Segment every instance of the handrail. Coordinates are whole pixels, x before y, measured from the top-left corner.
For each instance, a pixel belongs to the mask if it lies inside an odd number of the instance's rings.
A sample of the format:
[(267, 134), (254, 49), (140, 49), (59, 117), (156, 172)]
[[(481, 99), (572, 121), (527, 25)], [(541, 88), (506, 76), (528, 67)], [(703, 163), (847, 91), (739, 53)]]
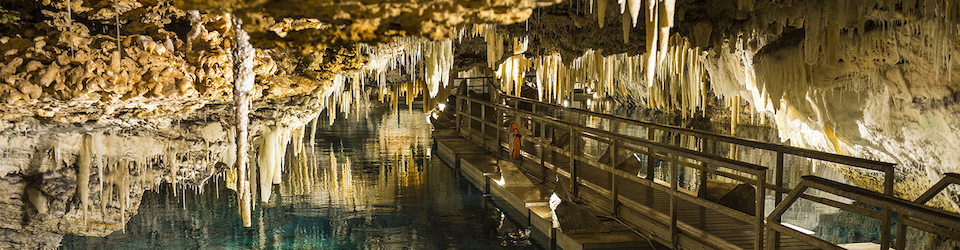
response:
[[(628, 135), (616, 134), (609, 131), (578, 125), (573, 125), (552, 117), (538, 117), (538, 114), (533, 113), (521, 110), (513, 110), (510, 112), (526, 115), (533, 119), (541, 120), (554, 125), (571, 126), (583, 131), (588, 131), (595, 134), (601, 134), (607, 137), (618, 137), (618, 139), (623, 140), (646, 147), (656, 148), (660, 150), (685, 155), (685, 158), (694, 157), (700, 157), (720, 162), (725, 167), (752, 174), (757, 174), (761, 171), (766, 171), (768, 168), (754, 164), (715, 156), (668, 144), (663, 144), (650, 140)], [(460, 96), (457, 97), (473, 102), (487, 104), (487, 105), (504, 109), (509, 109), (510, 107), (470, 97)], [(480, 119), (470, 114), (464, 115), (476, 119)]]
[[(744, 183), (756, 182), (757, 220), (758, 229), (756, 249), (762, 248), (762, 240), (768, 240), (767, 248), (779, 247), (780, 232), (825, 249), (841, 249), (834, 244), (800, 232), (780, 224), (780, 217), (799, 197), (881, 220), (882, 247), (890, 246), (893, 212), (901, 213), (899, 226), (909, 226), (960, 238), (960, 234), (949, 229), (954, 226), (960, 228), (959, 220), (947, 222), (949, 228), (938, 225), (931, 215), (960, 217), (956, 215), (924, 206), (901, 202), (893, 197), (894, 163), (883, 162), (764, 142), (673, 126), (633, 120), (628, 118), (581, 109), (540, 102), (532, 99), (505, 95), (493, 95), (497, 102), (482, 100), (458, 94), (457, 125), (463, 124), (460, 119), (479, 120), (484, 127), (476, 131), (481, 132), (481, 141), (489, 137), (484, 131), (488, 125), (497, 130), (497, 147), (503, 147), (500, 138), (501, 132), (511, 133), (500, 124), (504, 121), (498, 119), (496, 123), (487, 121), (489, 106), (500, 118), (509, 113), (540, 125), (541, 131), (546, 123), (556, 130), (570, 130), (570, 148), (560, 148), (541, 144), (540, 164), (543, 164), (543, 150), (558, 152), (570, 158), (570, 171), (563, 174), (571, 179), (573, 193), (577, 193), (577, 164), (587, 164), (620, 177), (635, 177), (626, 179), (640, 183), (644, 180), (616, 168), (616, 161), (612, 160), (608, 163), (599, 163), (596, 159), (574, 154), (577, 146), (573, 141), (588, 138), (608, 145), (615, 160), (619, 150), (629, 150), (647, 156), (647, 178), (652, 178), (654, 157), (669, 164), (660, 167), (671, 168), (670, 187), (658, 187), (654, 189), (669, 193), (673, 203), (677, 197), (702, 206), (709, 205), (689, 198), (676, 191), (678, 184), (676, 178), (678, 165), (699, 169), (704, 182), (706, 172), (725, 177), (730, 173), (710, 168), (705, 164), (711, 164), (755, 176), (756, 179), (740, 176), (732, 178)], [(792, 155), (884, 172), (882, 194), (813, 176), (804, 176), (795, 189), (783, 186), (784, 155)], [(661, 142), (652, 137), (656, 130), (748, 147), (775, 152), (777, 159), (774, 169), (774, 183), (766, 183), (767, 167), (693, 150), (668, 142)], [(592, 128), (564, 121), (543, 110), (569, 112), (647, 128), (647, 138), (625, 135), (609, 130)], [(804, 194), (806, 188), (827, 189), (844, 196), (854, 196), (855, 200), (871, 204), (883, 203), (883, 211), (875, 211), (822, 197)], [(929, 191), (917, 199), (927, 201), (951, 183), (960, 183), (960, 175), (950, 173)], [(764, 222), (763, 217), (763, 202), (766, 190), (773, 190), (776, 208)], [(610, 197), (613, 201), (613, 213), (616, 217), (618, 209), (616, 178), (612, 178)], [(671, 243), (677, 244), (677, 223), (674, 211), (671, 211)], [(750, 221), (743, 215), (729, 215), (730, 211), (740, 212), (726, 207), (710, 208), (743, 221)], [(469, 103), (481, 104), (482, 114), (478, 117), (463, 111), (474, 108)], [(521, 140), (542, 144), (546, 142), (541, 138), (525, 138)], [(693, 159), (701, 163), (680, 162), (677, 157)], [(529, 111), (519, 109), (521, 103), (531, 104)], [(631, 147), (625, 144), (632, 144), (644, 148), (643, 153), (636, 147)], [(559, 174), (561, 169), (556, 166), (551, 168)], [(521, 155), (534, 157), (526, 151)], [(782, 194), (790, 194), (782, 201)], [(903, 240), (896, 240), (899, 247)], [(765, 228), (766, 238), (762, 232)]]
[[(711, 140), (745, 146), (756, 149), (772, 151), (776, 153), (776, 165), (774, 165), (773, 178), (774, 183), (765, 186), (772, 188), (774, 195), (774, 204), (780, 204), (784, 191), (790, 191), (784, 185), (784, 155), (792, 155), (842, 164), (859, 168), (883, 172), (883, 181), (882, 193), (893, 198), (895, 166), (896, 164), (864, 159), (776, 144), (762, 142), (679, 127), (646, 122), (629, 119), (613, 115), (599, 113), (583, 109), (566, 107), (554, 104), (540, 102), (532, 99), (521, 97), (504, 95), (504, 98), (518, 103), (522, 102), (529, 103), (536, 107), (540, 105), (578, 114), (598, 117), (622, 123), (645, 127), (649, 139), (654, 139), (650, 137), (654, 130), (659, 130), (697, 137), (703, 140)], [(882, 220), (883, 234), (890, 234), (889, 230), (892, 226), (892, 220)], [(779, 238), (776, 232), (773, 238)], [(893, 216), (888, 213), (886, 217)]]
[(915, 200), (914, 203), (920, 204), (924, 204), (930, 200), (944, 189), (951, 184), (960, 184), (960, 174), (954, 173), (946, 173), (944, 177), (933, 186)]
[[(843, 184), (838, 182), (814, 176), (803, 176), (801, 181), (796, 188), (792, 190), (783, 202), (779, 204), (767, 218), (768, 224), (768, 230), (775, 230), (781, 233), (786, 233), (823, 248), (839, 248), (827, 242), (813, 236), (800, 234), (793, 230), (780, 225), (783, 213), (802, 196), (809, 187), (836, 195), (844, 197), (872, 206), (880, 208), (883, 213), (865, 214), (855, 210), (847, 210), (856, 213), (874, 217), (882, 214), (881, 220), (886, 221), (892, 220), (892, 213), (897, 213), (901, 216), (900, 223), (909, 224), (919, 229), (935, 233), (955, 239), (960, 241), (960, 233), (954, 229), (960, 228), (960, 214), (947, 212), (885, 195), (880, 194), (861, 188)], [(881, 235), (881, 249), (887, 249), (890, 245), (889, 223), (884, 223)], [(897, 237), (898, 250), (905, 245), (905, 237)], [(775, 242), (777, 237), (771, 233), (770, 241)], [(952, 181), (956, 181), (957, 175), (950, 177)], [(768, 244), (768, 249), (773, 249), (774, 244)], [(903, 231), (898, 230), (898, 236)], [(820, 203), (828, 205), (832, 204)]]
[[(930, 200), (951, 184), (960, 184), (960, 174), (954, 173), (946, 173), (944, 177), (915, 200), (912, 202), (915, 204), (924, 206)], [(906, 236), (907, 223), (898, 223), (897, 228), (897, 239), (904, 239)], [(905, 249), (905, 241), (898, 240), (895, 248), (900, 250)], [(904, 221), (909, 220), (909, 215), (902, 215), (899, 219)]]
[[(497, 144), (499, 148), (499, 136), (501, 132), (508, 132), (499, 122), (495, 123), (486, 120), (488, 107), (495, 109), (496, 115), (502, 117), (507, 114), (533, 121), (541, 126), (546, 124), (557, 129), (569, 129), (571, 138), (569, 150), (546, 145), (542, 145), (547, 149), (561, 153), (570, 158), (570, 170), (567, 174), (571, 180), (571, 191), (576, 195), (578, 182), (587, 185), (587, 181), (578, 180), (577, 165), (582, 163), (590, 165), (616, 176), (625, 177), (629, 180), (643, 184), (668, 193), (671, 198), (671, 243), (678, 247), (679, 241), (679, 222), (675, 210), (677, 199), (682, 199), (717, 211), (732, 217), (755, 225), (755, 248), (760, 248), (763, 242), (764, 194), (767, 189), (766, 185), (767, 167), (717, 156), (647, 139), (617, 133), (566, 122), (554, 117), (544, 116), (505, 105), (462, 95), (457, 95), (457, 111), (458, 121), (465, 118), (470, 120), (467, 124), (467, 133), (475, 133), (476, 129), (472, 129), (472, 120), (478, 120), (483, 126), (480, 130), (480, 140), (487, 141), (486, 126), (494, 126), (497, 130)], [(704, 171), (741, 180), (749, 184), (756, 185), (754, 215), (750, 215), (679, 191), (679, 165), (702, 170), (700, 178), (705, 179)], [(601, 163), (578, 153), (576, 140), (581, 140), (585, 137), (599, 139), (612, 147), (614, 157), (619, 154), (618, 149), (624, 142), (647, 148), (647, 178), (652, 178), (654, 163), (653, 158), (660, 158), (661, 153), (673, 163), (663, 166), (671, 171), (670, 188), (661, 187), (651, 179), (642, 179), (617, 169), (615, 161), (608, 163)], [(617, 216), (618, 204), (616, 178), (612, 178), (610, 194), (613, 204), (614, 216)], [(707, 167), (707, 163), (717, 165), (729, 169), (754, 176), (754, 178), (749, 178)], [(704, 163), (703, 165), (691, 164), (683, 164), (677, 157), (689, 158)], [(482, 104), (480, 118), (473, 114), (473, 103)], [(543, 143), (542, 139), (523, 138), (524, 140)], [(556, 168), (557, 174), (561, 170)]]
[[(537, 105), (547, 106), (558, 109), (617, 121), (618, 122), (640, 126), (659, 130), (684, 134), (710, 140), (725, 142), (760, 149), (771, 151), (781, 154), (787, 154), (842, 164), (872, 170), (884, 172), (884, 180), (883, 194), (892, 195), (895, 163), (890, 163), (835, 154), (783, 145), (763, 142), (708, 132), (679, 127), (634, 120), (614, 115), (599, 113), (582, 109), (562, 106), (555, 104), (542, 102), (532, 99), (522, 97), (510, 96), (505, 95), (503, 98), (511, 100), (521, 101)], [(778, 165), (782, 163), (778, 160)], [(779, 168), (783, 166), (776, 166)]]
[(747, 139), (726, 135), (674, 126), (635, 120), (614, 115), (600, 113), (583, 109), (542, 102), (530, 98), (511, 96), (502, 96), (507, 99), (513, 99), (566, 110), (575, 112), (604, 118), (646, 127), (653, 127), (660, 130), (680, 133), (691, 134), (709, 139), (726, 142), (773, 151), (790, 151), (791, 154), (849, 165), (867, 168), (874, 170), (881, 171), (894, 167), (896, 164), (848, 156), (829, 153), (790, 146)]

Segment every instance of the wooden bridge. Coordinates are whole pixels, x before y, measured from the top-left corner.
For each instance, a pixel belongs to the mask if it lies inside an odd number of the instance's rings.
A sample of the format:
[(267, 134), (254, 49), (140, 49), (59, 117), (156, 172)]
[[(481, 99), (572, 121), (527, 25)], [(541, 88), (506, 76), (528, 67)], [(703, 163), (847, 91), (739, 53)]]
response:
[[(473, 98), (462, 94), (456, 95), (456, 135), (470, 141), (518, 167), (521, 172), (539, 185), (566, 191), (573, 200), (596, 215), (608, 216), (661, 244), (676, 249), (845, 249), (838, 245), (816, 237), (811, 232), (781, 222), (783, 214), (800, 199), (841, 209), (881, 221), (879, 248), (905, 249), (906, 226), (960, 242), (960, 215), (923, 205), (949, 184), (960, 181), (956, 174), (950, 174), (914, 203), (893, 197), (894, 164), (839, 155), (635, 120), (516, 97)], [(790, 179), (783, 172), (791, 165), (803, 161), (813, 161), (861, 172), (871, 173), (882, 186), (879, 190), (869, 190), (814, 176)], [(739, 205), (710, 198), (710, 193), (727, 192), (733, 185), (740, 191)], [(522, 132), (519, 159), (510, 158), (513, 136), (510, 124), (517, 124)], [(755, 151), (759, 162), (741, 160), (734, 154), (715, 153), (722, 151)], [(897, 226), (893, 224), (895, 213), (899, 217)], [(767, 209), (764, 204), (772, 204), (773, 209)], [(894, 232), (897, 240), (892, 244)]]

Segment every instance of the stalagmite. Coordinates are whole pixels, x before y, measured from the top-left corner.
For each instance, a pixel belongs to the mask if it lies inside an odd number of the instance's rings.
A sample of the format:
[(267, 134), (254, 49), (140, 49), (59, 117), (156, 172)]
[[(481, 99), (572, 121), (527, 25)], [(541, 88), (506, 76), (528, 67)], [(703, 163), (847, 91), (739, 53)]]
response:
[(755, 0), (738, 0), (738, 9), (743, 10), (753, 11), (754, 10)]

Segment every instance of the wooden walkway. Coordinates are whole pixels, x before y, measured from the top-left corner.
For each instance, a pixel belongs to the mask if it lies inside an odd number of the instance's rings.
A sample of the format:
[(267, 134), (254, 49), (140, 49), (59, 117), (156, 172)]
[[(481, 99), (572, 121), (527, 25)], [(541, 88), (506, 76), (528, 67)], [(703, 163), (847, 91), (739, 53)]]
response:
[[(905, 249), (907, 227), (960, 242), (960, 214), (929, 207), (924, 204), (951, 184), (960, 184), (960, 175), (948, 172), (942, 180), (915, 201), (907, 201), (893, 196), (895, 164), (769, 143), (631, 119), (517, 97), (502, 95), (490, 79), (485, 79), (481, 94), (466, 96), (479, 88), (461, 82), (454, 104), (456, 130), (439, 132), (445, 138), (472, 142), (472, 146), (460, 148), (459, 152), (482, 152), (485, 156), (456, 158), (478, 158), (466, 162), (492, 157), (500, 159), (495, 167), (479, 166), (482, 179), (499, 178), (507, 168), (522, 172), (542, 195), (548, 189), (557, 190), (600, 217), (611, 218), (627, 225), (636, 232), (673, 249), (860, 249), (864, 246)], [(783, 214), (801, 198), (819, 205), (824, 205), (881, 221), (879, 241), (840, 245), (815, 237), (812, 232), (782, 222)], [(814, 176), (797, 177), (784, 172), (788, 164), (815, 162), (837, 168), (876, 174), (860, 176), (882, 184), (878, 191), (864, 189)], [(519, 126), (521, 142), (519, 159), (509, 158), (515, 139), (511, 125)], [(737, 152), (748, 152), (768, 159), (761, 162), (746, 162), (739, 160)], [(544, 212), (542, 206), (520, 207), (532, 215), (534, 211)], [(518, 186), (509, 192), (524, 193)], [(596, 151), (606, 152), (603, 156), (595, 157)], [(768, 203), (775, 205), (772, 211), (764, 205)], [(894, 227), (894, 213), (900, 223)]]
[[(726, 243), (741, 249), (753, 249), (755, 240), (755, 226), (706, 207), (678, 198), (675, 205), (679, 227), (691, 232), (681, 236), (681, 241), (688, 241), (702, 240), (707, 242), (694, 244), (715, 249), (708, 242)], [(630, 221), (649, 232), (663, 231), (659, 235), (669, 236), (669, 232), (661, 229), (670, 227), (671, 197), (668, 193), (618, 175), (619, 201), (623, 206), (617, 215), (625, 220)], [(609, 197), (612, 191), (607, 187), (613, 186), (611, 174), (588, 165), (578, 168), (578, 176), (580, 184), (579, 197), (598, 214), (611, 214), (612, 201)], [(561, 183), (570, 183), (568, 169), (559, 168), (560, 177), (556, 178), (555, 166), (569, 166), (568, 159), (551, 159), (563, 157), (545, 157), (544, 162), (549, 171), (546, 179), (559, 179)], [(819, 248), (790, 237), (782, 237), (780, 249), (819, 249)], [(524, 171), (536, 176), (540, 170), (539, 159), (533, 155), (521, 160)], [(657, 240), (669, 246), (670, 239), (665, 236)], [(647, 227), (642, 225), (652, 225)]]
[[(456, 132), (441, 132), (445, 138), (461, 137), (475, 143), (461, 152), (480, 152), (511, 162), (536, 185), (563, 192), (596, 215), (618, 219), (663, 245), (676, 249), (842, 249), (842, 247), (815, 237), (809, 233), (781, 223), (782, 214), (800, 198), (881, 220), (880, 248), (892, 247), (893, 213), (907, 219), (908, 226), (959, 240), (960, 214), (943, 212), (926, 206), (919, 200), (916, 204), (893, 197), (894, 164), (742, 139), (665, 125), (643, 122), (515, 97), (503, 96), (495, 102), (460, 95), (456, 95)], [(862, 171), (881, 172), (882, 194), (811, 176), (803, 177), (799, 184), (784, 185), (785, 157), (824, 162)], [(704, 148), (717, 146), (740, 150), (755, 150), (773, 155), (777, 163), (763, 166), (705, 152)], [(719, 182), (737, 186), (734, 203), (706, 199), (712, 194), (732, 191), (712, 186)], [(859, 203), (881, 208), (880, 212), (859, 207), (829, 196), (813, 196), (802, 192), (809, 188), (855, 200)], [(515, 138), (511, 127), (514, 123), (519, 127), (521, 136), (520, 157), (516, 159), (509, 158)], [(591, 141), (592, 150), (603, 149), (607, 154), (598, 157), (585, 153), (585, 141)], [(633, 126), (634, 131), (646, 133), (638, 137), (619, 133), (620, 126)], [(502, 174), (502, 166), (479, 171), (491, 176)], [(764, 204), (769, 200), (776, 206), (767, 218)], [(607, 124), (605, 130), (587, 126), (587, 122)], [(938, 184), (931, 197), (949, 184)], [(897, 240), (897, 249), (903, 249), (903, 241)]]
[(436, 129), (434, 141), (436, 156), (455, 169), (468, 181), (490, 196), (494, 204), (518, 226), (531, 229), (529, 237), (537, 244), (546, 249), (630, 249), (645, 250), (664, 249), (664, 246), (657, 246), (616, 221), (606, 218), (600, 220), (608, 231), (596, 232), (579, 232), (561, 231), (554, 227), (551, 209), (549, 203), (553, 188), (541, 183), (537, 183), (510, 161), (501, 160), (499, 156), (466, 139), (444, 136), (450, 132)]

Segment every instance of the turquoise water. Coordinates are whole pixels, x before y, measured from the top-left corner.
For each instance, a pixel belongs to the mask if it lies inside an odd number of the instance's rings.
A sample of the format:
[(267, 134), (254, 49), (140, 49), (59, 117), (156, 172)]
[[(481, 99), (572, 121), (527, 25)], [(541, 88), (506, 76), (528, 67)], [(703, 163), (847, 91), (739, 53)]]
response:
[(201, 192), (180, 189), (175, 196), (170, 184), (146, 193), (137, 214), (130, 219), (125, 229), (104, 237), (65, 236), (61, 245), (66, 249), (536, 249), (527, 236), (527, 230), (518, 228), (484, 197), (482, 193), (437, 159), (431, 156), (430, 128), (423, 113), (401, 111), (396, 114), (383, 109), (375, 109), (363, 117), (337, 120), (333, 125), (318, 124), (314, 147), (307, 146), (305, 153), (296, 156), (288, 152), (282, 184), (275, 185), (269, 202), (256, 204), (252, 215), (253, 227), (242, 227), (234, 192), (226, 188), (222, 179), (206, 183)]

